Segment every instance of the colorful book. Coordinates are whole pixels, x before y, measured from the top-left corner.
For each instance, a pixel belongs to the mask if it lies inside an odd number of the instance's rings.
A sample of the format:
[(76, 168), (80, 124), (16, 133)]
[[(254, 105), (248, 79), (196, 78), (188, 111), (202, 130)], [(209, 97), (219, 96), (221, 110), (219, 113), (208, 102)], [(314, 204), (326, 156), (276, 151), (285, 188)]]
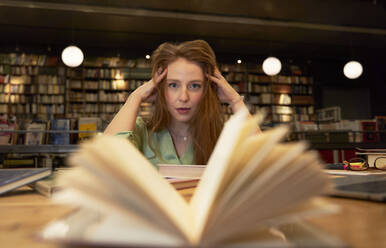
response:
[[(52, 133), (50, 136), (50, 143), (56, 145), (66, 145), (70, 144), (70, 134), (68, 133)], [(50, 121), (50, 129), (53, 130), (66, 131), (70, 130), (70, 120), (68, 119), (55, 119)]]
[[(81, 131), (97, 131), (100, 129), (101, 123), (101, 119), (96, 117), (82, 117), (78, 119), (78, 130)], [(84, 133), (80, 132), (78, 135), (78, 140), (82, 141), (95, 135), (96, 135), (96, 133), (88, 132), (89, 133)]]
[(27, 132), (25, 138), (25, 145), (38, 145), (43, 144), (44, 139), (45, 135), (46, 125), (45, 123), (30, 123), (29, 125), (28, 123), (26, 130), (29, 131), (33, 131), (31, 132)]
[[(2, 145), (6, 145), (11, 143), (12, 132), (0, 132), (0, 144)], [(1, 123), (0, 126), (0, 131), (3, 130), (14, 130), (14, 126), (13, 124)]]

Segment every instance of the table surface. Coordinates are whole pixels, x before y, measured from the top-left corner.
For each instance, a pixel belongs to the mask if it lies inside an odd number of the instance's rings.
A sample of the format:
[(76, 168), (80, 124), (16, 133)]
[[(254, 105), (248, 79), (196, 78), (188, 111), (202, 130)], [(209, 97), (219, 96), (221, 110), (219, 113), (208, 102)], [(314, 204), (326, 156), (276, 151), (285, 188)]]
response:
[[(11, 247), (25, 247), (32, 248), (59, 247), (58, 245), (50, 243), (45, 243), (37, 241), (34, 235), (45, 225), (52, 220), (64, 216), (73, 210), (69, 207), (55, 204), (50, 201), (50, 199), (38, 194), (28, 187), (23, 188), (6, 194), (0, 197), (0, 243), (2, 248)], [(307, 222), (321, 229), (325, 232), (331, 234), (340, 239), (350, 247), (386, 247), (386, 204), (359, 200), (328, 197), (322, 197), (326, 200), (342, 207), (342, 211), (338, 213), (311, 219)]]

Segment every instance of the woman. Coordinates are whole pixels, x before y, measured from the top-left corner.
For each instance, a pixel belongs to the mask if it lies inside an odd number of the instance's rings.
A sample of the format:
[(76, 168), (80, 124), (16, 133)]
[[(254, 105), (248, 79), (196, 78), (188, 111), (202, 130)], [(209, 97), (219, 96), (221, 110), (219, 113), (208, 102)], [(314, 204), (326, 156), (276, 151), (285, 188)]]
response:
[[(126, 136), (155, 166), (160, 163), (179, 164), (206, 164), (209, 157), (214, 148), (224, 123), (221, 102), (228, 103), (234, 112), (246, 107), (240, 96), (223, 77), (217, 68), (215, 55), (208, 43), (202, 40), (187, 41), (177, 45), (169, 43), (164, 43), (157, 48), (152, 55), (152, 79), (141, 86), (131, 93), (124, 105), (113, 119), (104, 132), (106, 134)], [(145, 123), (137, 114), (140, 104), (144, 101), (154, 102), (154, 112), (149, 122)]]

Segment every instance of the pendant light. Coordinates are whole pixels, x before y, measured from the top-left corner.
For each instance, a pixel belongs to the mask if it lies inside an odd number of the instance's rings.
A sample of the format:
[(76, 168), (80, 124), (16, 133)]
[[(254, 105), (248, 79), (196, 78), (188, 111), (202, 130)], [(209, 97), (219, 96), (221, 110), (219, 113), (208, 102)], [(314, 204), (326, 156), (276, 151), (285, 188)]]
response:
[(275, 57), (269, 57), (265, 59), (263, 63), (263, 70), (267, 75), (272, 76), (276, 75), (280, 72), (282, 67), (281, 63), (279, 59)]
[(69, 67), (76, 67), (83, 63), (84, 56), (82, 51), (79, 47), (71, 45), (71, 46), (66, 47), (62, 52), (61, 56), (63, 63)]
[(361, 76), (362, 72), (363, 72), (363, 68), (361, 64), (357, 61), (351, 61), (347, 63), (346, 63), (343, 69), (343, 72), (346, 77), (350, 79), (355, 79)]

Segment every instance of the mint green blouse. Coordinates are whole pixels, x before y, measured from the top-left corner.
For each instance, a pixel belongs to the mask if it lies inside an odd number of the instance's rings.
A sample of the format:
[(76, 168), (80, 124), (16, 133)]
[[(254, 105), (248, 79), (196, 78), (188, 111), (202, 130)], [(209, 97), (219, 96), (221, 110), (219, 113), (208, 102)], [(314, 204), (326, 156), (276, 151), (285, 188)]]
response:
[(150, 141), (154, 148), (154, 149), (158, 150), (161, 157), (157, 157), (149, 145), (149, 138), (148, 140), (149, 133), (146, 124), (141, 117), (137, 117), (135, 126), (134, 131), (125, 131), (117, 133), (116, 136), (121, 136), (130, 140), (155, 167), (157, 167), (157, 164), (195, 164), (194, 159), (194, 151), (191, 141), (190, 143), (182, 156), (178, 157), (177, 153), (174, 146), (171, 136), (167, 128), (155, 133), (151, 136)]

